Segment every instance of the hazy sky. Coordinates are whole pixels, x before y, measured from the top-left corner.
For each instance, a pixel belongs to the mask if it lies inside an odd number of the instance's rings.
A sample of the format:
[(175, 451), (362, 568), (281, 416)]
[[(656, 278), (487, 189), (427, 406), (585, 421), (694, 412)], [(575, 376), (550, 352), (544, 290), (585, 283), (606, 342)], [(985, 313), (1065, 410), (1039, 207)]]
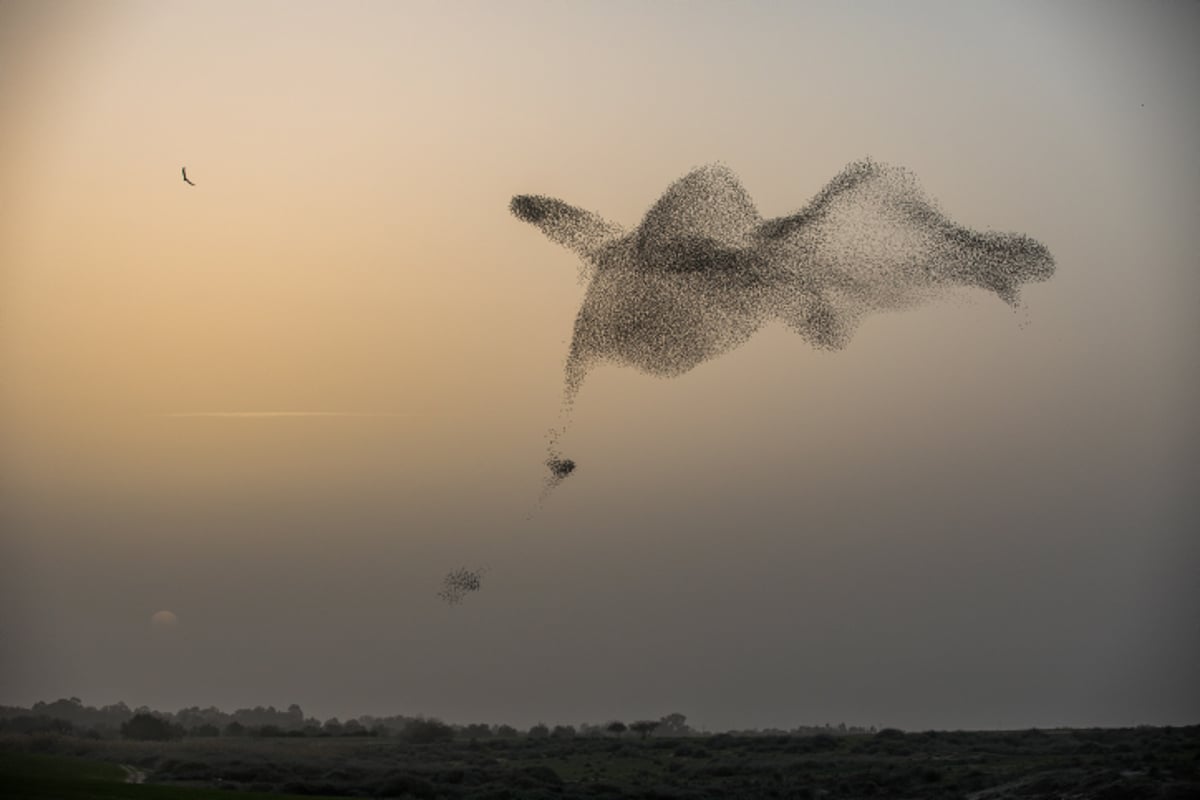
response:
[[(1195, 723), (1200, 717), (1199, 407), (1200, 31), (1198, 3), (596, 3), (0, 2), (0, 704), (70, 696), (167, 708), (297, 703), (316, 716), (401, 713), (519, 724), (655, 717), (677, 710), (708, 729), (841, 722), (914, 728)], [(507, 212), (514, 193), (552, 194), (632, 227), (667, 184), (697, 165), (721, 161), (739, 174), (765, 217), (796, 211), (848, 162), (866, 156), (911, 169), (950, 217), (971, 227), (1028, 233), (1055, 254), (1058, 274), (1026, 289), (1021, 312), (978, 290), (948, 302), (869, 318), (844, 352), (818, 352), (777, 324), (731, 353), (670, 381), (611, 366), (590, 374), (561, 447), (580, 467), (528, 520), (542, 486), (547, 429), (557, 421), (567, 343), (582, 294), (574, 257)], [(436, 598), (442, 575), (459, 566), (490, 568), (481, 591), (454, 608)], [(160, 609), (178, 615), (175, 627), (150, 624)]]

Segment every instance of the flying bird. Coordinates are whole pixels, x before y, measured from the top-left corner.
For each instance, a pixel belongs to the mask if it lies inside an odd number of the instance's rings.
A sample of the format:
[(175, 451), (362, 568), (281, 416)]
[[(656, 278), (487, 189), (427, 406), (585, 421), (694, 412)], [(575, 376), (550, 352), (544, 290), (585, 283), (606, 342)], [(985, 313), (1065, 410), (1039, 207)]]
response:
[(575, 323), (566, 374), (568, 403), (592, 366), (607, 360), (664, 377), (679, 375), (745, 342), (764, 323), (777, 318), (818, 349), (837, 350), (847, 346), (862, 318), (870, 313), (912, 307), (955, 287), (978, 287), (1016, 307), (1021, 284), (1049, 279), (1055, 263), (1047, 248), (1025, 234), (970, 230), (951, 221), (922, 193), (912, 173), (868, 159), (850, 164), (797, 213), (772, 219), (763, 219), (735, 174), (723, 165), (702, 166), (672, 184), (632, 231), (552, 197), (521, 194), (512, 198), (510, 212), (579, 256), (588, 287)]
[(191, 186), (196, 186), (193, 182), (188, 179), (186, 171), (186, 167), (182, 167), (182, 173), (183, 181)]

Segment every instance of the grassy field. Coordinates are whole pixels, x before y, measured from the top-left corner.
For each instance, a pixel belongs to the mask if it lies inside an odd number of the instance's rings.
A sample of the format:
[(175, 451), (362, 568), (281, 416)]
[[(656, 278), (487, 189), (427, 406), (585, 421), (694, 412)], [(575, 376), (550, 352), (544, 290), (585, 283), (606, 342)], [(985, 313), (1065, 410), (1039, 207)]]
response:
[[(232, 793), (223, 790), (185, 787), (166, 784), (136, 784), (127, 782), (129, 772), (118, 764), (79, 757), (42, 755), (16, 752), (0, 752), (0, 796), (6, 800), (229, 800)], [(237, 798), (283, 800), (288, 795), (245, 792), (236, 794)]]
[[(389, 739), (357, 738), (305, 739), (199, 738), (170, 742), (107, 741), (47, 736), (10, 736), (0, 740), (0, 796), (7, 798), (172, 798), (179, 800), (240, 797), (328, 796), (465, 800), (612, 798), (855, 798), (963, 798), (993, 800), (1040, 798), (1174, 800), (1200, 797), (1200, 727), (998, 732), (885, 732), (862, 736), (649, 738), (491, 739), (419, 745)], [(122, 763), (148, 772), (147, 785), (126, 784)]]

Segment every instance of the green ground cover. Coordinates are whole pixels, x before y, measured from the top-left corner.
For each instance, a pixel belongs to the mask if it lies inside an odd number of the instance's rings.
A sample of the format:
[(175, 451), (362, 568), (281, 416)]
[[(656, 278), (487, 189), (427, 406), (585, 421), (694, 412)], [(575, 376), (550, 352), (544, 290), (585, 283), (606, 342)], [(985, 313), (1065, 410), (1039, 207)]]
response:
[[(76, 737), (15, 735), (0, 738), (0, 778), (3, 798), (172, 798), (176, 800), (317, 796), (467, 800), (589, 800), (624, 797), (693, 800), (740, 798), (968, 798), (972, 800), (1005, 800), (1070, 797), (1076, 800), (1175, 800), (1200, 797), (1200, 726), (1191, 727), (1045, 731), (903, 733), (889, 729), (873, 735), (757, 736), (519, 738), (460, 739), (424, 744), (389, 738), (194, 738), (164, 742), (81, 739)], [(148, 785), (125, 784), (122, 763), (148, 772)]]
[(230, 800), (231, 796), (240, 800), (286, 800), (286, 795), (248, 792), (231, 795), (229, 791), (164, 784), (136, 784), (127, 782), (128, 772), (118, 764), (74, 756), (56, 756), (0, 751), (0, 796), (6, 800)]

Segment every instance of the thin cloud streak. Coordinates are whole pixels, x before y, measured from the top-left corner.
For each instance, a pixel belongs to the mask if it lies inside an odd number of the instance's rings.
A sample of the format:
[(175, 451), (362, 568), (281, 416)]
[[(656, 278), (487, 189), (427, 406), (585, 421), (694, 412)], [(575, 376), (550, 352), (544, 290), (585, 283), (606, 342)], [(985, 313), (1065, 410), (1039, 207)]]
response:
[(268, 418), (291, 417), (399, 417), (412, 416), (407, 414), (340, 411), (228, 411), (226, 412), (174, 412), (161, 414), (162, 417), (177, 418), (213, 417), (218, 418)]

